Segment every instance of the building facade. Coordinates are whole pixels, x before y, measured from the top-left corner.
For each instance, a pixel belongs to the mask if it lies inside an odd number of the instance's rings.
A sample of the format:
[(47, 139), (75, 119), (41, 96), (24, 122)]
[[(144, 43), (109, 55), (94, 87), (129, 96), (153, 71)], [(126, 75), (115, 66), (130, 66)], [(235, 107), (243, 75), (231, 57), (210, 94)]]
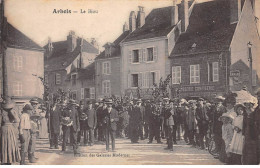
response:
[[(161, 8), (153, 9), (145, 19), (143, 9), (144, 8), (140, 7), (136, 18), (134, 10), (130, 14), (129, 22), (131, 34), (120, 44), (121, 46), (122, 57), (121, 62), (122, 67), (121, 70), (121, 95), (133, 95), (133, 97), (137, 97), (137, 90), (138, 88), (141, 98), (151, 98), (153, 85), (159, 85), (160, 79), (164, 80), (171, 73), (169, 55), (172, 49), (175, 45), (175, 43), (178, 38), (183, 26), (185, 27), (187, 23), (181, 22), (184, 18), (188, 18), (196, 1), (189, 1), (183, 0), (181, 4), (177, 4), (175, 0), (172, 6)], [(131, 24), (136, 22), (140, 24)]]
[(69, 97), (78, 101), (83, 100), (92, 99), (96, 99), (95, 92), (95, 84), (94, 80), (95, 72), (94, 61), (96, 57), (99, 52), (94, 43), (89, 43), (84, 39), (76, 36), (75, 32), (71, 31), (67, 37), (67, 40), (63, 41), (56, 42), (52, 42), (49, 40), (48, 44), (43, 47), (46, 49), (45, 56), (45, 81), (50, 89), (50, 93), (54, 96), (58, 91), (60, 89), (67, 93), (68, 93)]
[[(222, 0), (195, 4), (189, 19), (189, 24), (186, 31), (181, 33), (172, 51), (170, 56), (171, 60), (172, 86), (172, 95), (182, 97), (201, 96), (207, 98), (211, 98), (217, 95), (223, 95), (229, 91), (241, 90), (245, 84), (252, 94), (258, 87), (256, 68), (256, 61), (259, 54), (259, 33), (258, 35), (255, 19), (253, 1), (249, 0), (230, 0), (228, 1)], [(245, 71), (245, 64), (248, 68), (252, 67), (252, 75), (249, 70)], [(245, 76), (245, 72), (250, 72), (246, 75), (250, 78), (239, 77), (240, 74)], [(250, 58), (255, 61), (250, 67)], [(254, 43), (254, 48), (248, 44)], [(252, 82), (249, 82), (254, 80), (254, 86), (252, 87)], [(233, 81), (239, 79), (239, 82)]]

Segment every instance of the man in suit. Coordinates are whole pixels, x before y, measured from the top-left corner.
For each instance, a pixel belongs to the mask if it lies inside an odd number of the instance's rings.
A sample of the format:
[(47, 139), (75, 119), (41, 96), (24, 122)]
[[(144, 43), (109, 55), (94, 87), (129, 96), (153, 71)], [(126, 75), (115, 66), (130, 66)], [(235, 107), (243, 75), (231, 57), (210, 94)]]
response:
[(138, 143), (140, 132), (140, 128), (142, 120), (142, 113), (141, 100), (139, 99), (137, 99), (135, 103), (135, 105), (132, 110), (130, 114), (129, 113), (130, 117), (129, 123), (131, 135), (131, 142), (134, 143)]
[(78, 113), (75, 107), (75, 100), (70, 100), (67, 107), (63, 110), (62, 115), (62, 122), (63, 138), (62, 151), (66, 151), (66, 145), (67, 139), (71, 136), (68, 134), (71, 134), (73, 146), (74, 154), (79, 154), (78, 150), (77, 139), (77, 132), (78, 132), (80, 127), (79, 122), (79, 118)]
[[(78, 111), (79, 118), (80, 128), (80, 132), (79, 130), (77, 138), (77, 142), (80, 146), (81, 138), (81, 136), (84, 135), (84, 137), (85, 137), (87, 133), (86, 134), (87, 130), (86, 125), (87, 116), (85, 112), (84, 105), (83, 101), (80, 101), (79, 108), (77, 109)], [(86, 143), (84, 138), (84, 145), (88, 144), (87, 143), (87, 141)]]
[(199, 133), (200, 149), (205, 149), (204, 142), (204, 136), (207, 142), (207, 137), (206, 137), (208, 129), (209, 119), (207, 109), (205, 105), (204, 104), (204, 100), (203, 98), (199, 98), (198, 101), (198, 106), (196, 110), (196, 119), (198, 122)]
[(60, 98), (57, 98), (53, 106), (50, 111), (50, 118), (49, 116), (50, 124), (50, 130), (51, 136), (50, 149), (56, 148), (54, 149), (59, 149), (58, 145), (58, 141), (60, 132), (60, 124), (61, 112), (63, 108), (62, 109), (62, 104), (60, 102)]
[(84, 133), (84, 143), (88, 141), (89, 141), (89, 145), (92, 146), (93, 146), (94, 142), (94, 130), (96, 126), (97, 122), (97, 119), (96, 112), (93, 107), (93, 103), (95, 102), (92, 101), (88, 101), (87, 104), (88, 107), (87, 108), (85, 114), (86, 112), (87, 118), (87, 125), (86, 123), (87, 132), (86, 137)]
[(174, 128), (173, 128), (175, 124), (174, 121), (173, 114), (174, 116), (174, 111), (173, 104), (171, 107), (169, 104), (169, 98), (165, 98), (163, 99), (164, 103), (164, 106), (162, 110), (162, 116), (163, 114), (165, 128), (167, 129), (167, 145), (168, 145), (165, 149), (165, 150), (169, 150), (173, 151), (173, 134)]
[(103, 123), (104, 123), (105, 128), (106, 146), (106, 150), (109, 151), (109, 139), (111, 136), (112, 146), (112, 151), (115, 152), (115, 139), (117, 127), (117, 123), (119, 120), (118, 112), (113, 108), (112, 107), (112, 103), (113, 105), (112, 99), (107, 99), (105, 103), (107, 104), (107, 108), (104, 111), (104, 115), (105, 115)]
[(105, 138), (104, 128), (105, 130), (103, 122), (104, 118), (104, 112), (107, 107), (105, 103), (104, 104), (104, 100), (102, 100), (102, 102), (101, 100), (98, 108), (97, 106), (96, 113), (97, 117), (97, 121), (98, 137), (98, 141), (105, 141), (105, 139), (104, 136)]

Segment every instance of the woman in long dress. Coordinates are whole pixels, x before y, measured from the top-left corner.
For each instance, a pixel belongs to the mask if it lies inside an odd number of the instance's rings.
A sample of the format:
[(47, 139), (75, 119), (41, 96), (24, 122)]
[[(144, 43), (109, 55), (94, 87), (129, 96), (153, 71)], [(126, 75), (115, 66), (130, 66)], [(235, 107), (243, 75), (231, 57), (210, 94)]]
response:
[(20, 157), (17, 134), (17, 127), (16, 129), (14, 124), (19, 123), (19, 119), (15, 112), (11, 109), (13, 109), (15, 105), (12, 101), (12, 100), (8, 98), (2, 103), (2, 107), (0, 115), (0, 125), (1, 129), (0, 134), (1, 132), (0, 138), (1, 136), (0, 143), (0, 158), (1, 164), (9, 165), (13, 163), (19, 162), (21, 158)]
[(241, 105), (237, 105), (236, 109), (237, 115), (234, 119), (233, 124), (234, 129), (234, 133), (229, 150), (229, 151), (231, 155), (230, 160), (230, 164), (235, 165), (240, 165), (242, 164), (241, 161), (243, 147), (244, 141), (244, 136), (242, 135), (243, 121), (243, 114), (245, 111), (245, 110), (244, 106), (240, 104)]
[(48, 137), (48, 130), (47, 121), (45, 115), (46, 117), (46, 110), (43, 106), (42, 108), (42, 112), (41, 110), (40, 115), (39, 124), (40, 122), (39, 127), (39, 138), (42, 139), (47, 139)]

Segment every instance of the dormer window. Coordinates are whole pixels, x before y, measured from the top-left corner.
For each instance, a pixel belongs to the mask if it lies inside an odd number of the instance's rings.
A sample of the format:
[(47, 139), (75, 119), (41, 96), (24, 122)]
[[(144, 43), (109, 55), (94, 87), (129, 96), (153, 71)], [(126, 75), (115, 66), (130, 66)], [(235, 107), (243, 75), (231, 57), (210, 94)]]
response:
[(112, 43), (107, 43), (102, 47), (105, 47), (105, 57), (111, 57), (113, 46), (114, 48), (114, 44)]

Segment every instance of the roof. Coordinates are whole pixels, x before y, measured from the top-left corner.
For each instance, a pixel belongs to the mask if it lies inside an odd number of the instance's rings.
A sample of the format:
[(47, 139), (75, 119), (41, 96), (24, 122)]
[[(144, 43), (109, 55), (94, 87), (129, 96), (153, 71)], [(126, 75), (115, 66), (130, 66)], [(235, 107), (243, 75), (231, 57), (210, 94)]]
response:
[(95, 62), (93, 62), (84, 69), (78, 69), (79, 79), (94, 79), (95, 75)]
[[(158, 37), (167, 36), (171, 30), (172, 30), (175, 25), (172, 26), (171, 23), (171, 9), (174, 7), (170, 6), (169, 7), (159, 8), (153, 9), (145, 19), (145, 24), (140, 28), (138, 28), (129, 35), (124, 41), (125, 42), (133, 41), (137, 40), (153, 38)], [(178, 4), (178, 15), (180, 18), (180, 10), (181, 6), (182, 5)], [(193, 1), (194, 0), (192, 0), (188, 2), (190, 8), (191, 4), (192, 6)]]
[(73, 52), (68, 52), (70, 53), (59, 51), (64, 54), (57, 56), (57, 55), (48, 59), (45, 59), (45, 69), (48, 71), (62, 70), (64, 69), (74, 61), (80, 53), (80, 48), (78, 45)]
[[(127, 31), (123, 32), (112, 44), (114, 45), (113, 49), (114, 48), (114, 50), (112, 50), (111, 56), (108, 58), (119, 57), (121, 55), (120, 44), (121, 41), (123, 40), (129, 35), (130, 31)], [(105, 57), (105, 51), (101, 52), (96, 58), (97, 59), (103, 59), (108, 57)]]
[[(66, 69), (65, 68), (72, 63), (81, 52), (94, 53), (98, 54), (99, 51), (95, 47), (85, 40), (83, 40), (83, 45), (82, 49), (81, 46), (77, 45), (75, 49), (71, 52), (67, 52), (67, 41), (62, 41), (54, 42), (52, 43), (53, 47), (53, 52), (50, 58), (46, 59), (45, 60), (45, 66), (46, 70), (50, 71)], [(78, 40), (77, 44), (79, 44), (80, 38), (76, 39)], [(43, 47), (45, 48), (48, 46), (46, 45)]]
[(195, 4), (193, 11), (191, 14), (190, 19), (189, 25), (185, 33), (181, 34), (177, 41), (173, 50), (170, 55), (170, 57), (176, 56), (178, 55), (195, 54), (200, 52), (225, 50), (229, 49), (237, 24), (230, 24), (230, 4), (223, 0), (219, 0), (215, 1), (211, 1), (202, 3)]
[(26, 49), (38, 50), (43, 51), (44, 49), (24, 34), (9, 23), (7, 23), (7, 45), (9, 46), (13, 46)]

